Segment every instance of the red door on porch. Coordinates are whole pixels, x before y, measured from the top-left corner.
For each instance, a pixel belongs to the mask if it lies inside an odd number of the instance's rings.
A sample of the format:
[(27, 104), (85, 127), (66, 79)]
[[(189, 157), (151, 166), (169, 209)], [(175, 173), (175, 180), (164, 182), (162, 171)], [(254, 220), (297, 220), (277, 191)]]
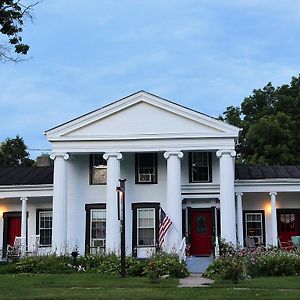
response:
[(278, 212), (277, 214), (278, 228), (278, 234), (281, 242), (290, 242), (292, 236), (298, 236), (300, 235), (299, 226), (299, 218), (297, 213), (295, 212)]
[(20, 237), (21, 235), (21, 217), (9, 217), (8, 220), (8, 240), (7, 240), (9, 245), (12, 246), (13, 246), (14, 242), (16, 236)]
[(192, 210), (191, 213), (191, 255), (210, 255), (212, 251), (212, 215), (211, 210), (207, 209), (208, 210)]

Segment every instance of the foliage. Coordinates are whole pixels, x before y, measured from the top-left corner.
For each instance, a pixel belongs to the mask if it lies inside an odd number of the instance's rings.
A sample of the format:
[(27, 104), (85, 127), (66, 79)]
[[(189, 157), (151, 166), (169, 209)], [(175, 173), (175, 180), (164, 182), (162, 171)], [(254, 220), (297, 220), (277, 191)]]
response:
[(29, 49), (28, 45), (23, 43), (21, 35), (20, 35), (23, 30), (25, 19), (32, 19), (30, 12), (37, 3), (29, 5), (25, 5), (24, 1), (16, 0), (4, 0), (0, 2), (0, 30), (1, 34), (7, 38), (7, 41), (0, 44), (0, 60), (4, 61), (9, 60), (17, 61), (19, 60), (18, 56), (12, 56), (10, 53), (11, 48), (13, 48), (15, 53), (19, 56), (19, 54), (26, 55)]
[[(22, 258), (18, 262), (9, 264), (4, 266), (0, 266), (0, 273), (47, 273), (51, 274), (68, 273), (81, 271), (94, 272), (103, 275), (118, 275), (120, 272), (120, 257), (113, 253), (106, 253), (108, 254), (79, 256), (76, 260), (76, 266), (73, 265), (73, 257), (66, 255), (57, 256), (53, 254), (45, 256), (35, 256)], [(128, 276), (144, 276), (146, 273), (148, 276), (153, 266), (157, 266), (157, 276), (170, 275), (170, 277), (178, 278), (188, 276), (188, 272), (185, 265), (180, 262), (177, 255), (173, 254), (160, 253), (148, 259), (143, 260), (133, 257), (126, 257), (126, 272)]]
[(245, 249), (225, 252), (209, 266), (204, 275), (209, 278), (216, 279), (229, 279), (235, 282), (249, 277), (266, 276), (286, 276), (295, 275), (300, 273), (300, 252), (294, 249), (290, 251), (286, 251), (278, 248), (269, 248), (259, 247), (254, 250)]
[(152, 256), (149, 260), (145, 269), (145, 273), (147, 274), (151, 273), (155, 269), (159, 276), (165, 275), (169, 275), (174, 278), (182, 278), (186, 277), (190, 274), (189, 273), (184, 263), (180, 262), (178, 255), (174, 253), (157, 252), (157, 253)]
[(246, 164), (280, 164), (285, 165), (300, 164), (300, 146), (299, 142), (300, 134), (300, 75), (297, 77), (293, 77), (290, 84), (285, 84), (276, 88), (270, 83), (261, 89), (255, 89), (251, 95), (245, 98), (240, 107), (227, 107), (220, 119), (242, 128), (237, 148), (238, 154), (238, 162)]
[(33, 160), (29, 159), (29, 154), (27, 150), (27, 147), (24, 142), (23, 138), (17, 135), (15, 138), (8, 138), (3, 142), (0, 145), (0, 167), (9, 167), (28, 166), (32, 166), (34, 162)]

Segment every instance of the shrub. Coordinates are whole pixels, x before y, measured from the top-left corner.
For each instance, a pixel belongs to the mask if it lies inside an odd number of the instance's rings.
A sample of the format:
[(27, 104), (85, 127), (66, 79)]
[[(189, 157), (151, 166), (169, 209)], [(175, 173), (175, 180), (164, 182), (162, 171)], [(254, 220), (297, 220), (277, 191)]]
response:
[(158, 276), (166, 275), (170, 275), (170, 277), (177, 278), (182, 278), (186, 277), (190, 274), (189, 273), (184, 263), (180, 262), (179, 257), (177, 254), (173, 253), (170, 254), (162, 252), (157, 252), (159, 253), (154, 254), (149, 260), (145, 269), (146, 274), (150, 273), (154, 265), (154, 263), (157, 269)]

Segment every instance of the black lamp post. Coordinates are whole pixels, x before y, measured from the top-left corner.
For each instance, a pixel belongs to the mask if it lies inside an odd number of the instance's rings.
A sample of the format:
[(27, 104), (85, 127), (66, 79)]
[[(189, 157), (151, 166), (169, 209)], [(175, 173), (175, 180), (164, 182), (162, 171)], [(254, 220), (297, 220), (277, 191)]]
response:
[(118, 219), (120, 220), (120, 224), (121, 244), (121, 276), (122, 278), (126, 277), (125, 262), (125, 255), (126, 257), (125, 250), (125, 183), (126, 179), (119, 179), (120, 185), (117, 189), (118, 210)]

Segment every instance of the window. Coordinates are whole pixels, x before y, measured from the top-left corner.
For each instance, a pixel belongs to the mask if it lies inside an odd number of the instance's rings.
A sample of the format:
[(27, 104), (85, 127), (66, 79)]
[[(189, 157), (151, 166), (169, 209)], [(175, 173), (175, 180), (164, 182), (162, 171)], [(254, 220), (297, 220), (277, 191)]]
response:
[(104, 209), (91, 209), (90, 228), (90, 247), (95, 249), (100, 248), (101, 248), (105, 249), (106, 235), (106, 210)]
[(207, 152), (190, 152), (189, 155), (189, 176), (190, 182), (194, 183), (199, 182), (210, 182), (212, 181), (211, 168), (211, 153)]
[(159, 225), (159, 214), (160, 204), (156, 202), (144, 202), (142, 203), (132, 203), (132, 238), (132, 252), (133, 256), (141, 258), (145, 258), (156, 250), (158, 245)]
[(251, 237), (254, 239), (255, 245), (259, 245), (264, 243), (263, 223), (263, 213), (259, 212), (248, 212), (246, 213), (245, 214), (245, 237)]
[(157, 154), (155, 153), (137, 153), (136, 156), (136, 183), (157, 183)]
[(296, 231), (296, 214), (294, 213), (280, 213), (280, 232), (292, 232)]
[(44, 211), (41, 210), (37, 212), (38, 216), (38, 233), (40, 236), (40, 246), (44, 247), (48, 247), (51, 246), (52, 240), (52, 211), (50, 210)]
[(106, 209), (105, 204), (85, 204), (86, 216), (86, 237), (85, 241), (86, 247), (86, 253), (91, 254), (100, 254), (105, 251), (106, 241)]
[(106, 184), (107, 178), (107, 161), (103, 158), (102, 154), (91, 154), (90, 157), (90, 184), (93, 185), (102, 185)]
[(137, 242), (138, 240), (137, 246), (155, 246), (155, 209), (153, 208), (144, 208), (140, 209), (137, 209)]

